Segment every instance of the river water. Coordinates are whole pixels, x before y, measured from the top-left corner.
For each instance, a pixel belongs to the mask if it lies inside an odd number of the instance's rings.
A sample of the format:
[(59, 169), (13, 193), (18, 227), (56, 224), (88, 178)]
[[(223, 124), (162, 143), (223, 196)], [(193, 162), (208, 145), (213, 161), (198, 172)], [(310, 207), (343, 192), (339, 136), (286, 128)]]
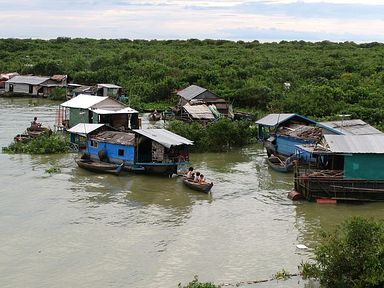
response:
[[(265, 153), (260, 145), (255, 145), (225, 153), (191, 153), (191, 160), (194, 166), (215, 182), (212, 193), (208, 195), (192, 191), (182, 185), (181, 179), (128, 174), (120, 176), (94, 174), (80, 169), (73, 160), (75, 154), (49, 155), (16, 155), (0, 154), (0, 287), (176, 287), (180, 281), (185, 286), (196, 274), (202, 282), (234, 284), (241, 282), (268, 279), (283, 269), (291, 273), (297, 273), (297, 265), (310, 258), (320, 229), (330, 230), (347, 218), (359, 215), (379, 218), (383, 216), (384, 204), (378, 203), (360, 205), (318, 204), (302, 201), (293, 203), (286, 195), (292, 188), (292, 175), (279, 174), (269, 169), (265, 161)], [(0, 98), (0, 147), (7, 146), (16, 134), (23, 132), (35, 116), (45, 125), (53, 128), (57, 103), (33, 99), (12, 99)], [(273, 281), (245, 287), (309, 287), (306, 283), (296, 277), (288, 281)], [(60, 172), (50, 175), (45, 171), (52, 167), (60, 167)], [(305, 244), (310, 249), (299, 250), (296, 244)]]

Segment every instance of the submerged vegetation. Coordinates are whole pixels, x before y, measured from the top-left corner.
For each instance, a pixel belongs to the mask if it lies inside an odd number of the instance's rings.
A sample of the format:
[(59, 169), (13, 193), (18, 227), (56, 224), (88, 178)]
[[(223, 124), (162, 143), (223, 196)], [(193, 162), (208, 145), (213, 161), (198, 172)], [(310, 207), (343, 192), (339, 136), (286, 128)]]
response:
[(179, 288), (218, 288), (221, 286), (216, 286), (216, 285), (210, 282), (206, 282), (204, 283), (199, 281), (197, 275), (195, 275), (193, 280), (186, 285), (187, 286), (182, 286), (182, 285), (180, 282), (178, 285)]
[(7, 147), (3, 147), (2, 150), (5, 153), (14, 154), (18, 153), (35, 154), (43, 154), (64, 153), (69, 151), (69, 138), (64, 135), (60, 133), (55, 133), (51, 135), (47, 134), (43, 134), (38, 137), (32, 139), (28, 141), (22, 142), (15, 142), (11, 144)]
[(58, 74), (67, 74), (76, 83), (91, 85), (98, 83), (113, 83), (122, 86), (126, 94), (128, 103), (135, 108), (145, 107), (144, 103), (157, 102), (172, 102), (176, 90), (195, 84), (208, 89), (230, 102), (237, 108), (245, 108), (267, 113), (274, 112), (297, 113), (318, 119), (330, 119), (339, 114), (351, 114), (351, 118), (359, 118), (379, 128), (384, 128), (384, 113), (380, 107), (384, 106), (384, 99), (382, 93), (384, 86), (384, 67), (381, 60), (384, 54), (384, 43), (369, 43), (357, 44), (352, 42), (334, 43), (327, 41), (314, 43), (301, 41), (270, 43), (216, 40), (186, 40), (152, 41), (121, 39), (101, 40), (59, 37), (51, 40), (27, 39), (0, 39), (0, 71), (16, 71), (22, 74), (49, 75)]

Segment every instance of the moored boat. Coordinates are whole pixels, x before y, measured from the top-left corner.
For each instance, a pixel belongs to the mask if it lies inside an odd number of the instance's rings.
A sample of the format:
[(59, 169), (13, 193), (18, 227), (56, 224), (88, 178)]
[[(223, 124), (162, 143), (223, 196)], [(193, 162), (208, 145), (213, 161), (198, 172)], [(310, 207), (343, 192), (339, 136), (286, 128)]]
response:
[(289, 161), (290, 157), (285, 159), (283, 157), (274, 155), (271, 155), (271, 156), (267, 158), (267, 162), (270, 167), (274, 170), (280, 172), (284, 172), (284, 173), (288, 172), (292, 172), (294, 167), (294, 161)]
[(211, 189), (213, 186), (213, 182), (206, 183), (202, 184), (198, 183), (186, 178), (187, 177), (183, 177), (183, 181), (184, 185), (185, 185), (190, 188), (196, 191), (204, 192), (205, 193), (209, 193)]
[(109, 173), (117, 175), (121, 173), (124, 163), (118, 164), (116, 164), (88, 159), (83, 159), (79, 158), (81, 159), (75, 159), (75, 160), (79, 167), (93, 172), (104, 173)]

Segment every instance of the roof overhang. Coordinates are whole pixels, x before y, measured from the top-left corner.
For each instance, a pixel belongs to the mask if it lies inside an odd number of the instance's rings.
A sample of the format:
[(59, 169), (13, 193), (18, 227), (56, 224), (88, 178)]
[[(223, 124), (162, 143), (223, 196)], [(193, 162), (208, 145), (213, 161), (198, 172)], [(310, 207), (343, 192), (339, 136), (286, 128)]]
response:
[(178, 135), (165, 129), (135, 129), (134, 132), (150, 139), (157, 142), (163, 146), (167, 148), (169, 148), (173, 146), (188, 145), (193, 145), (193, 141)]
[(101, 127), (105, 126), (105, 124), (100, 124), (80, 123), (67, 130), (68, 132), (82, 136), (85, 136), (93, 132)]

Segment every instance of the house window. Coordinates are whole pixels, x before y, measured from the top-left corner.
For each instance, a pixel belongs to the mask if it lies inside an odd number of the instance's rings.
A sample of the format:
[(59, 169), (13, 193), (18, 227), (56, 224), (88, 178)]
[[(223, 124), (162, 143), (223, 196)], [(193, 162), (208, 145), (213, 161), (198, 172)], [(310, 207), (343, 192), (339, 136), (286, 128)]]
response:
[(91, 143), (91, 147), (97, 148), (98, 147), (98, 143), (96, 141), (92, 140), (90, 141)]
[(124, 149), (118, 149), (118, 156), (124, 156), (124, 151), (125, 153)]

